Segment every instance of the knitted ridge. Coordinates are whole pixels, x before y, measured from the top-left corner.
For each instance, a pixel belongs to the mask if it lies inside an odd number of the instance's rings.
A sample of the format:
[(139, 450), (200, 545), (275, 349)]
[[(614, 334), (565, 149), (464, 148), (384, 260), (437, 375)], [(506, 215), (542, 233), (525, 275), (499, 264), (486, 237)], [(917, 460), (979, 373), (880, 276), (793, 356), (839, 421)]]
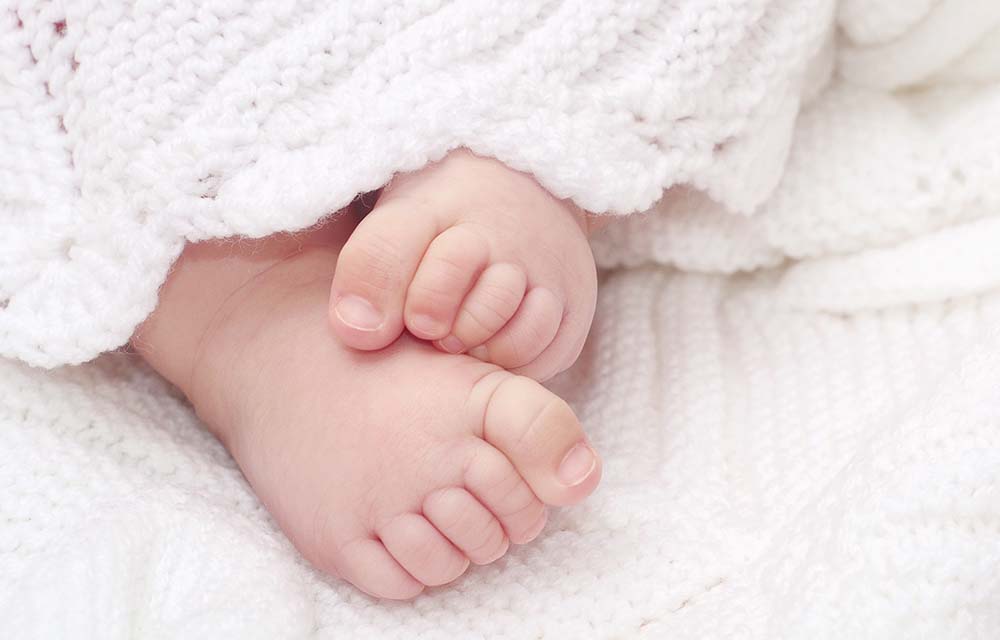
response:
[[(807, 3), (811, 60), (768, 85), (757, 111), (736, 100), (748, 123), (734, 139), (708, 145), (715, 129), (652, 148), (631, 142), (661, 120), (636, 118), (627, 97), (657, 96), (666, 124), (697, 102), (697, 120), (730, 108), (706, 87), (726, 79), (728, 62), (786, 40), (772, 4), (686, 1), (655, 3), (492, 3), (492, 13), (537, 16), (477, 50), (460, 34), (501, 28), (488, 17), (457, 28), (443, 17), (485, 10), (476, 3), (315, 3), (279, 12), (278, 3), (125, 4), (74, 2), (71, 17), (52, 4), (20, 2), (0, 14), (0, 301), (0, 351), (44, 366), (85, 358), (122, 340), (155, 302), (156, 288), (184, 240), (301, 227), (401, 170), (418, 167), (457, 140), (532, 172), (550, 189), (621, 212), (646, 208), (637, 185), (662, 162), (693, 163), (661, 201), (608, 227), (595, 249), (605, 271), (592, 335), (579, 363), (551, 384), (576, 410), (605, 463), (601, 488), (579, 507), (554, 510), (540, 539), (411, 603), (379, 603), (307, 566), (277, 528), (222, 446), (204, 430), (188, 405), (137, 357), (116, 353), (48, 372), (0, 357), (0, 638), (563, 638), (683, 640), (995, 639), (1000, 625), (1000, 214), (998, 3), (973, 0), (843, 0), (835, 6)], [(535, 59), (546, 70), (577, 64), (574, 82), (547, 84), (560, 115), (527, 101), (531, 83), (477, 88), (493, 102), (480, 104), (448, 86), (516, 51), (537, 31), (550, 52), (598, 47), (600, 55)], [(669, 43), (647, 37), (679, 15), (736, 15), (755, 44), (735, 45), (690, 93), (668, 91), (711, 43), (741, 36), (706, 24)], [(411, 115), (356, 101), (379, 90), (399, 101), (409, 92), (451, 104), (425, 139), (407, 141)], [(298, 48), (315, 52), (310, 29), (346, 34), (355, 47), (313, 53), (325, 75), (281, 75)], [(495, 108), (518, 114), (519, 145), (501, 144), (511, 128), (465, 140)], [(610, 31), (593, 24), (595, 46), (557, 36), (600, 10)], [(104, 54), (119, 62), (83, 82), (82, 69)], [(49, 50), (78, 48), (67, 67), (45, 66)], [(615, 11), (670, 19), (619, 25)], [(793, 66), (790, 52), (757, 64)], [(649, 48), (676, 51), (672, 57), (642, 57)], [(327, 76), (344, 95), (326, 93)]]
[(657, 1), (567, 0), (508, 2), (405, 1), (265, 3), (172, 1), (132, 3), (83, 0), (75, 2), (20, 2), (0, 16), (0, 85), (7, 109), (0, 110), (0, 225), (0, 354), (43, 366), (82, 361), (123, 343), (156, 303), (156, 291), (186, 241), (239, 235), (255, 237), (306, 228), (402, 171), (415, 170), (461, 145), (534, 175), (549, 190), (595, 212), (620, 214), (648, 209), (672, 184), (690, 183), (736, 210), (750, 211), (765, 198), (781, 174), (782, 149), (753, 163), (761, 178), (747, 180), (724, 168), (745, 163), (759, 128), (783, 132), (786, 147), (808, 66), (828, 39), (833, 10), (832, 0), (726, 0), (694, 5)]

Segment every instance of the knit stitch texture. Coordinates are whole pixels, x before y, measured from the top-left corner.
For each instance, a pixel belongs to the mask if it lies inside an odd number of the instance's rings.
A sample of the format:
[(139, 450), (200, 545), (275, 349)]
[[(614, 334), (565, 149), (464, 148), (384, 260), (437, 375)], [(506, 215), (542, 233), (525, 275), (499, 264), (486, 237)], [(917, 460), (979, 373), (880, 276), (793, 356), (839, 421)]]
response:
[[(0, 13), (0, 351), (0, 522), (0, 637), (466, 638), (877, 639), (994, 639), (1000, 626), (1000, 35), (1000, 3), (971, 0), (782, 0), (246, 3), (233, 2), (14, 2)], [(461, 145), (533, 174), (546, 188), (595, 212), (627, 215), (604, 230), (594, 249), (604, 270), (595, 329), (579, 364), (552, 383), (575, 407), (607, 463), (603, 487), (581, 507), (557, 510), (539, 540), (409, 604), (378, 603), (306, 566), (269, 518), (226, 453), (202, 428), (181, 397), (133, 357), (116, 352), (73, 366), (120, 345), (155, 304), (157, 290), (185, 241), (305, 228), (400, 171), (416, 169)]]
[(421, 0), (356, 2), (244, 3), (230, 0), (132, 3), (79, 0), (72, 2), (20, 2), (0, 16), (0, 74), (6, 86), (1, 118), (0, 211), (5, 232), (0, 240), (0, 354), (44, 366), (84, 361), (126, 342), (134, 328), (155, 306), (157, 288), (186, 241), (234, 235), (257, 236), (307, 227), (401, 171), (415, 170), (461, 145), (531, 173), (549, 190), (597, 213), (647, 210), (671, 184), (693, 183), (734, 208), (748, 211), (761, 202), (780, 174), (783, 151), (754, 165), (759, 177), (732, 179), (753, 153), (750, 133), (764, 126), (787, 142), (806, 69), (829, 35), (830, 0), (730, 0), (693, 6), (657, 1), (530, 0), (498, 3)]

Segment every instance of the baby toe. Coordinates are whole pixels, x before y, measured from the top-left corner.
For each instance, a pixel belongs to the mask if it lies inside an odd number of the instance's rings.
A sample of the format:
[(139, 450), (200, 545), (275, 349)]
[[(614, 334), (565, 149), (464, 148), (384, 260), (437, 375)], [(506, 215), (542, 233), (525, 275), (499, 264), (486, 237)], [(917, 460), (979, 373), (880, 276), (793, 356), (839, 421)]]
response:
[(537, 287), (528, 291), (512, 319), (497, 333), (484, 344), (469, 351), (470, 355), (508, 369), (521, 367), (532, 362), (550, 345), (558, 332), (563, 316), (563, 306), (555, 294), (545, 288)]
[(546, 520), (545, 507), (511, 463), (502, 453), (487, 443), (483, 443), (482, 448), (476, 452), (475, 458), (467, 467), (464, 480), (466, 488), (498, 519), (511, 542), (521, 544), (529, 542), (539, 534)]
[(424, 255), (406, 294), (404, 315), (407, 328), (414, 336), (427, 340), (440, 340), (448, 335), (463, 300), (486, 265), (489, 258), (489, 245), (483, 237), (468, 227), (456, 226), (448, 229), (435, 238)]
[(407, 289), (428, 246), (437, 234), (437, 223), (433, 216), (411, 211), (401, 199), (376, 207), (355, 229), (339, 255), (331, 288), (329, 320), (334, 331), (345, 344), (354, 348), (368, 350), (382, 349), (399, 337), (404, 327), (403, 315)]
[(423, 510), (425, 517), (475, 564), (487, 564), (500, 558), (508, 549), (509, 541), (501, 524), (488, 509), (466, 490), (458, 487), (451, 487), (431, 493), (424, 501)]
[(435, 528), (424, 516), (412, 513), (406, 513), (395, 517), (378, 529), (378, 535), (385, 547), (406, 571), (417, 580), (428, 586), (442, 585), (453, 581), (465, 572), (469, 565), (469, 559)]
[(338, 555), (338, 560), (335, 564), (336, 573), (363, 591), (375, 597), (397, 600), (406, 600), (414, 598), (422, 592), (426, 585), (412, 577), (389, 552), (381, 541), (368, 538), (360, 538), (343, 546)]
[(506, 263), (497, 263), (486, 268), (464, 300), (454, 322), (450, 336), (441, 341), (438, 346), (444, 350), (453, 353), (458, 353), (470, 348), (479, 346), (491, 338), (506, 325), (521, 304), (526, 287), (526, 276), (523, 269), (515, 265)]
[(600, 479), (602, 462), (587, 441), (579, 422), (567, 404), (534, 380), (504, 372), (497, 372), (482, 379), (473, 392), (479, 402), (484, 402), (482, 437), (506, 456), (542, 502), (553, 505), (575, 504), (595, 490)]

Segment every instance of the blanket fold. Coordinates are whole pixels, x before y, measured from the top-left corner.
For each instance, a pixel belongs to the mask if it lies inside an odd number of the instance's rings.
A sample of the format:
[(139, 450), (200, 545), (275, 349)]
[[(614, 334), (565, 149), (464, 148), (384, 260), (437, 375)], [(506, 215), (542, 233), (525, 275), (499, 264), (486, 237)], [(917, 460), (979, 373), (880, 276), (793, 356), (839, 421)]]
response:
[[(0, 637), (471, 638), (872, 639), (994, 640), (1000, 621), (1000, 69), (1000, 4), (970, 0), (421, 1), (383, 2), (147, 2), (14, 0), (0, 17), (0, 530)], [(540, 539), (410, 604), (381, 604), (308, 567), (274, 525), (220, 444), (207, 434), (179, 395), (132, 355), (103, 352), (124, 342), (156, 303), (157, 289), (186, 241), (305, 228), (398, 172), (417, 168), (462, 145), (531, 173), (554, 193), (599, 213), (622, 214), (594, 243), (603, 272), (595, 327), (579, 363), (551, 383), (571, 403), (606, 462), (601, 489), (581, 507), (555, 510)]]
[(0, 142), (6, 151), (0, 159), (0, 301), (0, 354), (44, 366), (85, 361), (128, 340), (134, 328), (155, 306), (157, 289), (186, 241), (238, 235), (256, 237), (308, 227), (401, 172), (417, 169), (460, 146), (532, 174), (550, 191), (596, 213), (628, 213), (647, 209), (673, 184), (693, 184), (737, 211), (752, 211), (777, 184), (803, 89), (818, 82), (809, 72), (830, 41), (833, 0), (722, 0), (700, 3), (535, 0), (508, 3), (423, 1), (256, 3), (76, 2), (17, 2), (0, 16)]

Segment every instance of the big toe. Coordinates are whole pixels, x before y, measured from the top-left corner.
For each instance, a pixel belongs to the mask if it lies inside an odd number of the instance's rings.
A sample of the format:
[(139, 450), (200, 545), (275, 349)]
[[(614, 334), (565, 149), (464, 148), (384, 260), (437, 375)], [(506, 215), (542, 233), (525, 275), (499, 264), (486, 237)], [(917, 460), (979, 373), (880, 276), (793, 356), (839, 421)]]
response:
[(332, 328), (344, 343), (351, 347), (366, 350), (381, 349), (397, 339), (404, 329), (403, 309), (407, 290), (425, 251), (437, 232), (437, 224), (431, 216), (409, 210), (404, 202), (390, 200), (377, 206), (356, 228), (340, 252), (332, 283), (329, 315)]
[(549, 505), (567, 505), (577, 503), (592, 493), (600, 481), (601, 459), (588, 442), (574, 413), (564, 401), (533, 380), (500, 371), (485, 377), (477, 386), (474, 393), (483, 410), (483, 438), (506, 455), (540, 500)]

